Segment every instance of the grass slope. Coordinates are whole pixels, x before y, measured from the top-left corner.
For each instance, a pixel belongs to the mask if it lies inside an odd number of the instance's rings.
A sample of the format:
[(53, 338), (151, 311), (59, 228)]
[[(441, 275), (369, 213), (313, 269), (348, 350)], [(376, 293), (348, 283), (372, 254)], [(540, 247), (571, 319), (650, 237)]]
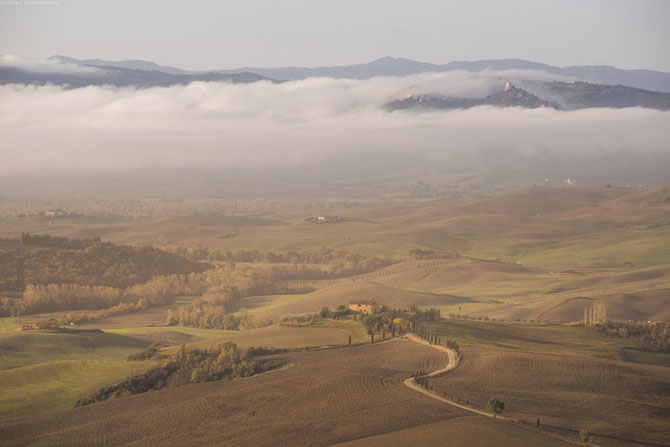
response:
[(177, 326), (158, 326), (144, 327), (140, 326), (118, 329), (112, 329), (105, 332), (111, 333), (125, 335), (151, 343), (158, 343), (164, 345), (178, 345), (233, 334), (238, 331), (231, 331), (211, 329), (206, 329)]
[(5, 319), (1, 319), (3, 330), (0, 334), (0, 419), (26, 416), (50, 412), (59, 409), (71, 407), (77, 399), (102, 387), (119, 381), (127, 376), (138, 373), (151, 366), (154, 362), (129, 362), (125, 358), (149, 345), (146, 341), (122, 335), (98, 332), (66, 331), (33, 331), (19, 332)]
[[(313, 346), (344, 345), (348, 343), (349, 336), (351, 336), (353, 344), (369, 341), (369, 337), (361, 324), (350, 320), (321, 320), (315, 324), (306, 326), (291, 326), (275, 325), (262, 328), (244, 331), (232, 331), (224, 335), (196, 342), (189, 344), (189, 347), (204, 348), (214, 347), (226, 341), (231, 341), (242, 347), (261, 347), (294, 348)], [(168, 349), (169, 353), (174, 349)]]

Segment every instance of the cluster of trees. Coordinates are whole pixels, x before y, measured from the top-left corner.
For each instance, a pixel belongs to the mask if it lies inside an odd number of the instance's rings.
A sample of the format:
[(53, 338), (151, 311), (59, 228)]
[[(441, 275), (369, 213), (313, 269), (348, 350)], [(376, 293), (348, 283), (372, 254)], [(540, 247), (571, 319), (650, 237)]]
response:
[(362, 316), (361, 322), (370, 332), (375, 331), (381, 331), (385, 334), (387, 330), (391, 332), (394, 337), (397, 332), (399, 334), (409, 329), (408, 315), (403, 311), (399, 309), (392, 309), (385, 306), (380, 312)]
[(606, 323), (590, 326), (591, 329), (601, 332), (609, 336), (613, 336), (625, 338), (636, 338), (646, 350), (659, 352), (664, 351), (670, 351), (670, 324), (661, 322), (646, 323), (644, 322), (621, 322), (607, 321)]
[(104, 309), (99, 312), (70, 312), (63, 318), (59, 320), (59, 325), (67, 325), (71, 323), (78, 324), (82, 324), (89, 322), (124, 314), (147, 309), (149, 306), (145, 299), (141, 299), (136, 303), (123, 303)]
[[(501, 322), (505, 322), (505, 318), (490, 318), (487, 316), (471, 316), (466, 314), (462, 314), (450, 313), (448, 316), (453, 319), (459, 319), (477, 321), (490, 321), (494, 322), (498, 321)], [(514, 322), (524, 322), (524, 323), (528, 321), (535, 324), (535, 320), (515, 319)]]
[(24, 285), (24, 259), (19, 250), (11, 248), (3, 247), (2, 241), (0, 244), (0, 292), (22, 292)]
[(416, 248), (411, 250), (409, 254), (415, 259), (419, 260), (430, 259), (447, 259), (456, 258), (460, 256), (457, 252), (438, 252), (434, 250), (430, 249), (425, 249)]
[(427, 390), (430, 389), (432, 390), (432, 386), (430, 386), (428, 379), (425, 375), (422, 374), (415, 377), (415, 383)]
[(47, 235), (37, 235), (23, 234), (21, 239), (4, 239), (0, 241), (0, 292), (22, 292), (27, 284), (37, 285), (54, 284), (72, 284), (124, 288), (147, 281), (152, 277), (205, 271), (210, 265), (148, 246), (124, 246), (100, 242), (99, 238), (83, 239), (72, 239)]
[(413, 304), (410, 311), (414, 314), (414, 316), (422, 321), (438, 321), (441, 317), (441, 313), (440, 309), (434, 307), (430, 308), (422, 309), (417, 306)]
[(90, 238), (70, 238), (57, 236), (53, 236), (49, 234), (36, 234), (22, 233), (19, 241), (21, 244), (45, 247), (52, 247), (68, 249), (82, 249), (101, 242), (101, 238), (97, 236)]
[(248, 330), (268, 326), (272, 324), (272, 320), (260, 318), (250, 314), (246, 311), (239, 312), (238, 314), (227, 312), (223, 307), (212, 304), (204, 300), (197, 300), (186, 306), (182, 306), (175, 310), (168, 310), (167, 325), (177, 325), (209, 329), (232, 330)]
[(280, 322), (287, 325), (306, 325), (314, 323), (319, 320), (320, 316), (313, 314), (303, 314), (299, 315), (290, 315), (282, 317)]
[(147, 307), (171, 303), (177, 295), (194, 295), (202, 293), (204, 285), (200, 274), (193, 273), (186, 275), (157, 276), (141, 284), (137, 284), (123, 289), (105, 286), (95, 286), (70, 284), (27, 285), (20, 303), (22, 312), (28, 313), (69, 310), (103, 309), (125, 304), (137, 304), (143, 301)]
[(351, 314), (352, 312), (344, 305), (340, 305), (335, 309), (331, 309), (327, 307), (323, 307), (319, 314), (320, 318), (326, 318), (335, 319), (343, 317)]
[(67, 283), (96, 286), (127, 287), (146, 281), (155, 276), (201, 272), (212, 266), (197, 262), (148, 246), (120, 246), (109, 243), (101, 243), (78, 250), (38, 249), (26, 253), (24, 263), (24, 283), (29, 284)]
[(397, 262), (389, 258), (367, 257), (350, 253), (344, 250), (325, 249), (317, 252), (300, 252), (292, 250), (284, 253), (278, 252), (261, 252), (257, 250), (250, 250), (228, 251), (224, 253), (218, 250), (203, 248), (189, 250), (180, 246), (175, 252), (176, 254), (196, 260), (205, 260), (234, 263), (235, 262), (255, 263), (263, 262), (273, 264), (288, 264), (287, 266), (283, 266), (272, 269), (272, 280), (277, 281), (327, 279), (338, 278), (366, 273), (392, 264)]
[[(222, 252), (218, 250), (204, 248), (200, 248), (191, 251), (190, 256), (195, 259), (220, 261), (227, 262), (257, 262), (278, 263), (301, 264), (334, 264), (344, 262), (360, 262), (366, 258), (363, 256), (353, 254), (345, 250), (324, 249), (316, 252), (299, 252), (294, 250), (290, 250), (286, 252), (261, 252), (257, 250), (239, 250), (234, 252), (230, 251)], [(177, 251), (178, 254), (186, 254), (183, 248), (182, 251)]]
[(239, 299), (249, 296), (274, 294), (280, 291), (269, 278), (265, 270), (256, 268), (236, 268), (230, 266), (208, 271), (200, 275), (206, 288), (201, 298), (168, 313), (167, 324), (211, 329), (242, 330), (265, 326), (272, 323), (267, 320), (260, 320), (244, 312), (237, 315), (232, 313), (237, 310)]
[(273, 351), (265, 349), (241, 349), (231, 342), (225, 342), (213, 351), (207, 351), (196, 349), (187, 351), (183, 345), (166, 364), (154, 368), (142, 374), (127, 379), (120, 383), (100, 390), (92, 396), (78, 401), (76, 405), (84, 405), (105, 400), (123, 397), (163, 388), (236, 377), (246, 377), (275, 368), (278, 362), (255, 359), (259, 355), (263, 355)]
[(71, 312), (61, 323), (66, 324), (70, 322), (80, 323), (145, 309), (148, 307), (172, 303), (177, 296), (202, 296), (189, 304), (169, 313), (168, 324), (180, 324), (186, 326), (221, 329), (246, 329), (264, 326), (270, 322), (255, 318), (243, 312), (238, 315), (232, 313), (238, 309), (238, 299), (248, 296), (286, 293), (288, 289), (275, 286), (271, 280), (267, 269), (260, 268), (226, 266), (208, 270), (204, 272), (154, 277), (146, 282), (121, 289), (112, 287), (69, 284), (28, 285), (21, 300), (7, 299), (0, 300), (0, 314), (11, 315), (15, 313), (17, 306), (20, 302), (22, 313), (29, 313), (70, 310), (103, 310), (99, 312)]

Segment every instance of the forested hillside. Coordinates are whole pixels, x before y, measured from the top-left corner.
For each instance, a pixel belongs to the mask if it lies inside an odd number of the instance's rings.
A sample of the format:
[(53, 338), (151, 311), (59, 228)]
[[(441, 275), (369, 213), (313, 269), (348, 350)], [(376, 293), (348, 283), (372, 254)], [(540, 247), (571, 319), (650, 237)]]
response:
[(190, 260), (185, 257), (148, 246), (124, 246), (102, 241), (98, 238), (86, 239), (72, 239), (48, 236), (24, 235), (18, 239), (0, 239), (0, 292), (22, 292), (27, 285), (68, 284), (122, 288), (145, 282), (158, 275), (185, 274), (204, 271), (209, 268), (208, 264)]

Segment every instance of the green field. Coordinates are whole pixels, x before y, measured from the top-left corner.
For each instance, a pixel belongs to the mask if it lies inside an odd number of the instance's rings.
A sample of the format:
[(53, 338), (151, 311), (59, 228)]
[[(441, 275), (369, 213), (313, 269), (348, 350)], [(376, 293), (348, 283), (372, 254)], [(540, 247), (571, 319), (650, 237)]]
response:
[(571, 239), (548, 245), (533, 247), (522, 257), (516, 261), (525, 265), (552, 268), (607, 267), (635, 266), (642, 267), (670, 264), (670, 226), (666, 225), (658, 228), (644, 229), (627, 229)]
[(71, 407), (80, 398), (94, 392), (101, 387), (117, 382), (130, 375), (136, 374), (150, 367), (155, 362), (139, 361), (127, 361), (128, 356), (146, 347), (149, 343), (143, 340), (122, 335), (98, 332), (62, 331), (30, 331), (20, 332), (6, 317), (0, 320), (0, 415), (0, 419), (10, 418), (50, 412), (59, 409)]
[[(230, 341), (242, 347), (260, 347), (291, 348), (314, 347), (334, 345), (346, 345), (351, 335), (352, 344), (364, 343), (370, 340), (367, 330), (358, 322), (351, 320), (340, 320), (322, 319), (312, 324), (304, 325), (284, 325), (278, 324), (261, 328), (243, 331), (231, 331), (222, 336), (199, 341), (192, 343), (188, 346), (202, 349), (214, 347), (226, 341)], [(173, 352), (177, 347), (166, 348), (166, 352)]]
[(624, 348), (622, 354), (626, 361), (637, 363), (640, 363), (670, 367), (670, 352), (653, 352), (645, 351), (640, 349)]
[(236, 331), (231, 331), (211, 329), (206, 329), (178, 326), (150, 326), (145, 327), (131, 327), (119, 329), (110, 329), (105, 332), (116, 334), (126, 335), (152, 343), (158, 343), (164, 345), (176, 345), (189, 343), (210, 338), (219, 337), (238, 332)]
[(299, 300), (305, 295), (301, 294), (291, 294), (289, 295), (269, 295), (245, 297), (239, 300), (236, 304), (236, 308), (239, 310), (245, 309), (250, 310), (271, 310), (283, 305), (292, 303)]

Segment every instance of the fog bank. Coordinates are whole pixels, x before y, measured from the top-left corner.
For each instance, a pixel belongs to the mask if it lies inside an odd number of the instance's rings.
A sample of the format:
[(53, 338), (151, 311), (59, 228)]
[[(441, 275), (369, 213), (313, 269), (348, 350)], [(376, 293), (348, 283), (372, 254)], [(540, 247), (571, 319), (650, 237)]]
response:
[(485, 153), (489, 156), (546, 152), (557, 154), (631, 151), (637, 153), (670, 153), (670, 113), (638, 108), (620, 109), (589, 109), (566, 112), (549, 109), (504, 109), (481, 107), (464, 110), (424, 112), (387, 112), (382, 107), (385, 102), (412, 94), (432, 93), (449, 96), (482, 97), (502, 87), (502, 80), (545, 76), (539, 73), (515, 72), (456, 73), (452, 72), (357, 80), (317, 78), (277, 84), (266, 82), (242, 84), (196, 82), (189, 85), (146, 89), (99, 87), (64, 89), (58, 86), (0, 85), (0, 173), (44, 170), (99, 170), (108, 171), (146, 167), (195, 167), (293, 166), (318, 162), (335, 154), (375, 150), (387, 154), (445, 153), (451, 155)]

